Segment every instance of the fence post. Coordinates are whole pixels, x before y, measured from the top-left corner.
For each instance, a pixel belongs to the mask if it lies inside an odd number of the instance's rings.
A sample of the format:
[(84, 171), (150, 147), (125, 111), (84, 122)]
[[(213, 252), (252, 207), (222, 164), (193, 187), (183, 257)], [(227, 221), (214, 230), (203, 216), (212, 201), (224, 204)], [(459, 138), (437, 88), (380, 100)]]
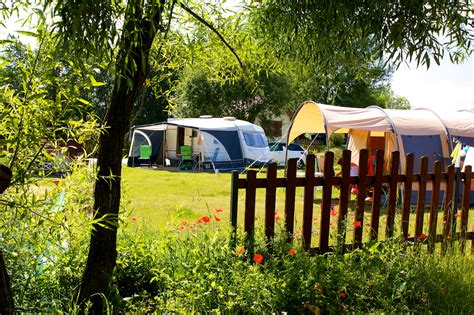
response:
[(230, 212), (231, 234), (231, 247), (236, 247), (237, 224), (238, 210), (238, 201), (239, 179), (239, 172), (234, 170), (231, 174), (231, 181), (230, 204)]

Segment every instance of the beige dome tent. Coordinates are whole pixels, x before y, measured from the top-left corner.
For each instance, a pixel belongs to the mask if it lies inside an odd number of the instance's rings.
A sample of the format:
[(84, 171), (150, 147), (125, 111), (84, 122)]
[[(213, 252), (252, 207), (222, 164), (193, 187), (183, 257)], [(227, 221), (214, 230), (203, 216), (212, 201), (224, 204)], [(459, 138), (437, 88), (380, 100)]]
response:
[(319, 104), (310, 100), (300, 105), (296, 111), (290, 123), (286, 143), (290, 143), (300, 135), (306, 133), (326, 133), (327, 143), (334, 133), (342, 133), (350, 135), (347, 148), (352, 151), (351, 159), (354, 164), (359, 164), (359, 151), (364, 148), (372, 152), (381, 149), (385, 151), (384, 168), (387, 173), (390, 168), (390, 160), (391, 152), (400, 151), (401, 173), (405, 173), (406, 161), (405, 156), (409, 153), (414, 154), (415, 159), (414, 172), (420, 172), (420, 157), (425, 156), (429, 158), (428, 171), (433, 171), (435, 161), (442, 160), (444, 167), (450, 164), (450, 151), (453, 147), (453, 141), (460, 141), (465, 145), (474, 146), (474, 112), (466, 111), (436, 112), (428, 109), (408, 110), (391, 110), (373, 106), (365, 108), (353, 108)]

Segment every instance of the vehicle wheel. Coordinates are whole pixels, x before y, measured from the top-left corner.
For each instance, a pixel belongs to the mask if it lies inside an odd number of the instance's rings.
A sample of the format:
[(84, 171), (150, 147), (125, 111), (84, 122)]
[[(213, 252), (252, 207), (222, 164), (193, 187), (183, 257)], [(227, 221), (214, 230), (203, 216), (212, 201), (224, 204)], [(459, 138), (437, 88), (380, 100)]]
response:
[(302, 160), (298, 160), (297, 165), (297, 167), (298, 169), (302, 169), (305, 165), (304, 161)]

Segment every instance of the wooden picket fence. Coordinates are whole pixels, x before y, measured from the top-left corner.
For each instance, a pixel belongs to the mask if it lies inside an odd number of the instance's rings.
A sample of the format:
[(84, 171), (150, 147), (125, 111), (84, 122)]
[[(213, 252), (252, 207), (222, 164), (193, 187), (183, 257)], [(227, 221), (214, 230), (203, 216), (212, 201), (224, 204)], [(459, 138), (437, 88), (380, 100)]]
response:
[[(255, 234), (256, 210), (256, 189), (266, 189), (264, 229), (267, 244), (271, 246), (275, 236), (275, 217), (277, 189), (281, 187), (285, 188), (285, 209), (284, 226), (291, 242), (294, 233), (295, 225), (295, 209), (296, 187), (303, 187), (304, 193), (303, 202), (302, 235), (301, 239), (304, 249), (317, 253), (324, 253), (334, 250), (335, 246), (339, 248), (349, 249), (363, 246), (365, 201), (367, 188), (373, 190), (370, 220), (365, 241), (383, 241), (394, 237), (396, 216), (401, 216), (401, 237), (414, 244), (426, 244), (430, 252), (435, 251), (435, 243), (441, 243), (441, 250), (443, 254), (454, 241), (459, 241), (460, 251), (465, 251), (467, 241), (471, 240), (471, 252), (474, 247), (474, 231), (468, 231), (468, 222), (472, 174), (471, 166), (466, 167), (464, 173), (455, 170), (453, 165), (449, 166), (446, 171), (442, 171), (442, 161), (435, 162), (433, 174), (428, 172), (428, 157), (421, 158), (420, 173), (414, 174), (414, 157), (411, 153), (406, 156), (406, 174), (399, 174), (400, 157), (399, 152), (392, 152), (390, 174), (383, 174), (384, 152), (379, 150), (376, 154), (375, 176), (367, 176), (368, 164), (368, 150), (360, 150), (359, 176), (350, 176), (351, 153), (348, 149), (343, 152), (341, 176), (335, 176), (333, 171), (334, 153), (325, 152), (323, 176), (315, 176), (315, 155), (307, 155), (306, 171), (304, 177), (297, 177), (297, 159), (289, 160), (285, 177), (277, 177), (277, 164), (268, 165), (266, 178), (257, 178), (256, 170), (248, 170), (245, 178), (240, 178), (238, 173), (232, 174), (231, 203), (231, 223), (236, 232), (237, 226), (239, 190), (245, 190), (244, 230), (251, 244)], [(330, 223), (333, 189), (336, 185), (339, 189), (339, 203), (337, 231), (339, 236), (336, 245), (330, 243)], [(314, 200), (315, 189), (322, 186), (321, 212), (319, 223), (319, 246), (312, 247)], [(358, 193), (355, 201), (354, 222), (347, 222), (350, 196), (350, 185), (358, 185)], [(387, 200), (385, 239), (380, 239), (382, 197), (385, 193)], [(425, 207), (429, 214), (429, 221), (425, 230), (429, 234), (424, 234), (424, 219)], [(439, 212), (442, 216), (442, 234), (437, 234), (438, 216)], [(348, 225), (353, 231), (353, 241), (347, 241)], [(425, 199), (428, 184), (432, 193), (430, 203)], [(414, 232), (413, 236), (409, 234), (410, 220), (414, 220)], [(456, 197), (460, 188), (459, 182), (463, 182), (460, 203)], [(417, 204), (412, 206), (411, 201), (414, 193), (417, 193)], [(442, 185), (445, 190), (442, 205), (440, 201), (440, 194)], [(401, 199), (401, 207), (397, 205), (397, 193)], [(413, 183), (417, 183), (417, 191), (413, 190)], [(460, 229), (455, 227), (460, 223)]]

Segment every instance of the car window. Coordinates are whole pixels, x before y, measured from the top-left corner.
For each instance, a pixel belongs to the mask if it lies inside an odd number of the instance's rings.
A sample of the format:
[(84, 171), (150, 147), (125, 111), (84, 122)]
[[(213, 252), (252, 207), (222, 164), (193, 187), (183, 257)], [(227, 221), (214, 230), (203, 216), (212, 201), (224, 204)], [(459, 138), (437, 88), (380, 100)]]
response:
[(288, 147), (289, 150), (292, 151), (304, 151), (304, 148), (298, 144), (294, 143), (291, 143)]

